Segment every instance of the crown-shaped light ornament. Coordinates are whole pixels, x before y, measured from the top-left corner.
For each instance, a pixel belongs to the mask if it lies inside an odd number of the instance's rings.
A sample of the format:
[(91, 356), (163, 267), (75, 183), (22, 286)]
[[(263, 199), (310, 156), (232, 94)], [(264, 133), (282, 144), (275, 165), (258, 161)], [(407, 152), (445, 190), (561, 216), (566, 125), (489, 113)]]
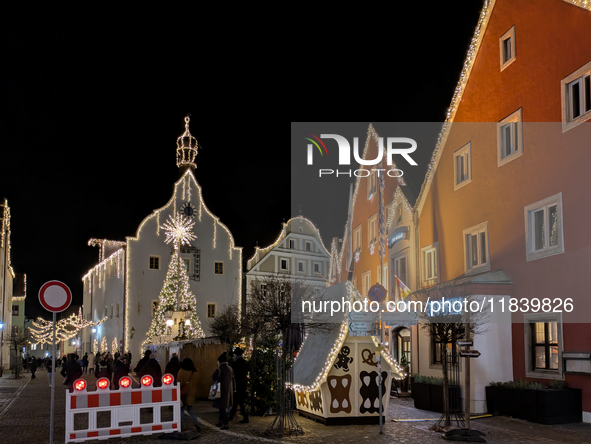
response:
[(187, 115), (185, 118), (185, 131), (177, 140), (177, 167), (181, 168), (182, 167), (187, 166), (192, 168), (196, 168), (195, 159), (197, 155), (198, 145), (197, 139), (191, 135), (189, 128), (189, 123), (190, 119)]

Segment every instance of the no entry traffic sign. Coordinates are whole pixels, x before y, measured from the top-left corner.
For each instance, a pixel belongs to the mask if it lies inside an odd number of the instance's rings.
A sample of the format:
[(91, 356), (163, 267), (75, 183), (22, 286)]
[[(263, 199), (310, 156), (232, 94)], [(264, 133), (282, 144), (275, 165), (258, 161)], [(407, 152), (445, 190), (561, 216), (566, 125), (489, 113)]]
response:
[(72, 301), (72, 293), (68, 286), (62, 282), (54, 280), (45, 283), (39, 291), (39, 300), (42, 306), (48, 311), (56, 313), (66, 310), (70, 305)]

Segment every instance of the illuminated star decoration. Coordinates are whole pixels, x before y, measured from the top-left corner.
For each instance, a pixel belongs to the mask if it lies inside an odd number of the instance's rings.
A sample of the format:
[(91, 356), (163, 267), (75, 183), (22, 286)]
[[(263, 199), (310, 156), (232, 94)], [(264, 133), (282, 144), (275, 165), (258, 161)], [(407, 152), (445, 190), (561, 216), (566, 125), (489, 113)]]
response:
[(373, 243), (371, 243), (369, 249), (370, 247), (370, 254), (373, 255), (374, 253), (375, 248), (375, 244)]
[(166, 233), (166, 237), (165, 242), (168, 244), (173, 241), (174, 247), (176, 250), (181, 245), (189, 245), (191, 241), (195, 240), (196, 238), (192, 231), (195, 224), (190, 218), (184, 216), (178, 213), (173, 217), (171, 214), (168, 219), (161, 227)]
[(360, 258), (360, 254), (361, 253), (357, 252), (355, 254), (355, 262), (358, 262)]

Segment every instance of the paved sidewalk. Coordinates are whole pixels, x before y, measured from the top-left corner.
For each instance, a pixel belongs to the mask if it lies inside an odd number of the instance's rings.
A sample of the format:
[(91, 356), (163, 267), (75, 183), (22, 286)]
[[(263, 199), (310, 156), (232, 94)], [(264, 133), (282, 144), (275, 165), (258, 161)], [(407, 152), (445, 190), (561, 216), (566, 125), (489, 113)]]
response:
[[(257, 442), (274, 442), (312, 444), (413, 443), (444, 443), (440, 435), (429, 430), (434, 421), (404, 422), (409, 419), (431, 419), (440, 417), (437, 413), (421, 411), (414, 408), (412, 398), (399, 399), (393, 398), (390, 402), (383, 435), (379, 435), (378, 425), (358, 426), (353, 425), (328, 427), (297, 415), (296, 420), (303, 427), (304, 435), (270, 440), (263, 433), (275, 417), (251, 417), (250, 424), (239, 424), (240, 415), (230, 424), (230, 431), (219, 431), (216, 426), (218, 415), (209, 402), (197, 402), (194, 408), (201, 422), (201, 432), (186, 432), (188, 438), (203, 443), (227, 444)], [(45, 443), (49, 441), (50, 392), (47, 372), (39, 371), (36, 379), (30, 379), (30, 373), (25, 373), (23, 379), (13, 380), (9, 374), (0, 379), (0, 441), (15, 444)], [(591, 424), (573, 424), (557, 426), (547, 426), (505, 417), (490, 417), (471, 421), (473, 428), (484, 432), (488, 443), (572, 443), (591, 442)], [(61, 385), (62, 378), (57, 375), (54, 438), (56, 444), (64, 443), (65, 413), (65, 386)], [(133, 444), (154, 444), (163, 442), (159, 435), (139, 436), (123, 439), (117, 438), (106, 440), (108, 444), (128, 443)], [(93, 386), (96, 379), (92, 376), (84, 376)], [(99, 444), (106, 441), (92, 440), (87, 443)]]

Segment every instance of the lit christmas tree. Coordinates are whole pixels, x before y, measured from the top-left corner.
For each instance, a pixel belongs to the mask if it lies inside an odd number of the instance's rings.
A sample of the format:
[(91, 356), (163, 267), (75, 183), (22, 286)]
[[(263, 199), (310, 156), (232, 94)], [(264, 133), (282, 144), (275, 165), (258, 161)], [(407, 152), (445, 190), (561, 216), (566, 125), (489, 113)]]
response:
[(182, 215), (178, 214), (170, 217), (161, 228), (165, 230), (166, 234), (165, 242), (168, 244), (172, 242), (174, 248), (167, 274), (160, 292), (158, 306), (142, 347), (160, 341), (157, 337), (164, 336), (171, 337), (174, 323), (171, 318), (174, 312), (179, 318), (178, 335), (173, 339), (177, 340), (202, 338), (204, 335), (198, 315), (196, 299), (189, 289), (189, 281), (187, 271), (180, 253), (180, 245), (187, 245), (197, 237), (192, 232), (194, 222)]

